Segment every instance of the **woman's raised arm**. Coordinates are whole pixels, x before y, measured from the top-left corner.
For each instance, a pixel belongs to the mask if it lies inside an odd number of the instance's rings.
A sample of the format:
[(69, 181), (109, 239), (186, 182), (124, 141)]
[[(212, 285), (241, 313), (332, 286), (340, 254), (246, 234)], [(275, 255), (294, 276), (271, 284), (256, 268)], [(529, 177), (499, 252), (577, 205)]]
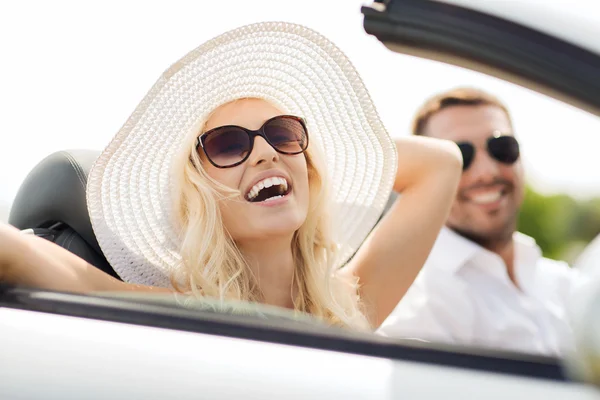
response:
[(426, 260), (439, 232), (446, 220), (456, 193), (462, 170), (462, 158), (458, 147), (452, 142), (426, 137), (409, 137), (396, 140), (399, 163), (394, 188), (400, 195), (390, 210), (372, 232), (349, 264), (342, 269), (342, 273), (350, 273), (359, 278), (360, 291), (366, 308), (367, 315), (374, 327), (378, 327), (393, 310), (410, 287)]
[(0, 223), (0, 282), (59, 291), (77, 292), (82, 293), (97, 291), (168, 291), (167, 289), (155, 288), (139, 285), (128, 284), (114, 278), (93, 266), (77, 256), (51, 242), (33, 235), (25, 235), (15, 228), (9, 225)]

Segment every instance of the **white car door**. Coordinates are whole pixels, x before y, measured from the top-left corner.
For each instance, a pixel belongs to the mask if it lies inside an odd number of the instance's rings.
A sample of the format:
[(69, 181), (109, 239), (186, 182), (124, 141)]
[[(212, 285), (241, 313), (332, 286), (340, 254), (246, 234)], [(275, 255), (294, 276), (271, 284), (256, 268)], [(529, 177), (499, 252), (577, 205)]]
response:
[(302, 399), (341, 398), (348, 399), (445, 398), (528, 399), (537, 397), (547, 399), (593, 399), (598, 393), (590, 387), (570, 381), (558, 360), (547, 358), (435, 345), (416, 341), (396, 341), (371, 335), (353, 333), (265, 314), (239, 315), (129, 299), (78, 295), (4, 287), (0, 297), (0, 399), (129, 399), (135, 398), (222, 399)]

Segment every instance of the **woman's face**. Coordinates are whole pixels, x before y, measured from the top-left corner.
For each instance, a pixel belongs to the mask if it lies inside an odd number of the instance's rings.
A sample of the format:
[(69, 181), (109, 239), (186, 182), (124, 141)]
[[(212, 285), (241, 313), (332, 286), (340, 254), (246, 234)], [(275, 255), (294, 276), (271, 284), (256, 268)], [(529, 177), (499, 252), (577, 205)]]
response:
[[(252, 241), (293, 234), (305, 221), (309, 205), (309, 190), (307, 164), (304, 154), (288, 155), (279, 153), (261, 137), (256, 136), (252, 151), (247, 160), (239, 165), (228, 168), (217, 168), (209, 162), (203, 150), (199, 147), (199, 154), (205, 170), (209, 176), (226, 186), (240, 191), (240, 197), (220, 200), (220, 208), (225, 226), (236, 242)], [(226, 125), (236, 125), (252, 130), (258, 130), (269, 118), (284, 114), (266, 101), (258, 99), (241, 99), (217, 108), (205, 125), (204, 132), (214, 128)], [(269, 193), (262, 186), (279, 185), (283, 188), (287, 185), (287, 194), (280, 197), (264, 199), (266, 195), (273, 194), (273, 187)]]

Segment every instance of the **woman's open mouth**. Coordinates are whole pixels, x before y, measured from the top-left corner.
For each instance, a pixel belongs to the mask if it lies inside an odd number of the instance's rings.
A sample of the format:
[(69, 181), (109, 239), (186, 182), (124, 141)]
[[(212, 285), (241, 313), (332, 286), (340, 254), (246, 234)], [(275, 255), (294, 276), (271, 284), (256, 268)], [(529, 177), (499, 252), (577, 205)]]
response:
[(285, 178), (281, 177), (270, 177), (262, 180), (256, 183), (248, 192), (245, 197), (247, 201), (254, 203), (273, 201), (285, 197), (291, 192), (292, 188)]

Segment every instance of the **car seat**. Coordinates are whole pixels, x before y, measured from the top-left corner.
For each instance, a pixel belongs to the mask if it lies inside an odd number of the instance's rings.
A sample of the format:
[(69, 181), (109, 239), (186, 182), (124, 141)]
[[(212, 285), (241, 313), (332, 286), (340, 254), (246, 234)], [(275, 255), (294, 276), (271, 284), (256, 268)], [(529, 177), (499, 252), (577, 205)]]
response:
[(9, 215), (9, 223), (21, 230), (30, 229), (38, 236), (55, 243), (80, 257), (99, 269), (114, 277), (119, 278), (102, 253), (93, 231), (88, 212), (86, 201), (86, 190), (87, 178), (92, 165), (100, 153), (96, 151), (86, 150), (69, 150), (54, 153), (42, 160), (28, 175), (18, 190)]

